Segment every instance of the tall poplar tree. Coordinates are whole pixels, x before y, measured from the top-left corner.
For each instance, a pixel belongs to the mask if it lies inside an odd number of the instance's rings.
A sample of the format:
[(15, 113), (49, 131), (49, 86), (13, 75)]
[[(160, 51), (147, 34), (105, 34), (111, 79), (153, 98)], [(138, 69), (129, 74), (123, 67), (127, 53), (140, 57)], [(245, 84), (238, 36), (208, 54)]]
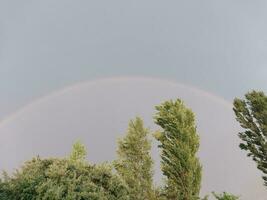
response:
[(201, 179), (201, 166), (198, 158), (196, 154), (199, 148), (199, 136), (197, 135), (194, 114), (191, 110), (187, 108), (181, 100), (177, 99), (176, 101), (167, 101), (156, 107), (157, 112), (155, 116), (155, 123), (163, 129), (156, 134), (156, 138), (160, 143), (159, 147), (161, 150), (161, 166), (163, 174), (166, 176), (165, 198), (169, 200), (195, 200), (199, 198)]
[(119, 174), (129, 187), (130, 197), (131, 200), (149, 200), (154, 198), (153, 189), (153, 183), (152, 178), (153, 174), (152, 169), (153, 162), (150, 154), (151, 148), (151, 142), (148, 137), (149, 137), (149, 133), (148, 129), (144, 128), (142, 119), (137, 117), (135, 120), (130, 121), (127, 133), (125, 137), (118, 141), (118, 147), (118, 151), (117, 149), (118, 158), (115, 162), (115, 168)]
[(244, 130), (238, 134), (242, 141), (240, 148), (248, 152), (247, 156), (251, 157), (256, 162), (258, 170), (262, 170), (264, 183), (267, 187), (267, 96), (263, 92), (253, 91), (249, 92), (245, 95), (245, 99), (240, 99), (236, 98), (234, 101), (234, 113), (235, 111), (237, 121), (238, 121)]

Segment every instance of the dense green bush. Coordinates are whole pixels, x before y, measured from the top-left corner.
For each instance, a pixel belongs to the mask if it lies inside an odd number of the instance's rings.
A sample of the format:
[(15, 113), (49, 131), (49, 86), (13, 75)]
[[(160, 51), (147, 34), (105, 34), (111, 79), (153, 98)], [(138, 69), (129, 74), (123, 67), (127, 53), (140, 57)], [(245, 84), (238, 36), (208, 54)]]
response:
[(1, 182), (0, 197), (1, 200), (74, 200), (128, 200), (128, 191), (127, 187), (124, 183), (118, 176), (113, 174), (112, 168), (107, 165), (91, 165), (78, 159), (77, 160), (69, 159), (42, 159), (38, 157), (25, 163), (23, 167), (11, 176), (5, 176)]

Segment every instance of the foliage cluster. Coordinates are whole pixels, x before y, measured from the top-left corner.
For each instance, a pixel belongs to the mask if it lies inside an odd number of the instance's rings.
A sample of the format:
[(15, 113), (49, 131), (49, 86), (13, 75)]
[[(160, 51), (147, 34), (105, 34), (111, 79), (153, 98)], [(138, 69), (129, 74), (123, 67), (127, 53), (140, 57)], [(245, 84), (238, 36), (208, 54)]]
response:
[(267, 187), (267, 96), (262, 92), (253, 91), (246, 94), (244, 99), (240, 99), (236, 98), (234, 102), (234, 113), (235, 111), (237, 121), (239, 122), (244, 131), (240, 132), (239, 135), (242, 141), (240, 148), (248, 152), (248, 156), (252, 158), (256, 163), (259, 170), (263, 173), (263, 177), (264, 183)]
[(128, 200), (128, 188), (120, 178), (112, 172), (112, 168), (107, 165), (91, 165), (80, 158), (84, 156), (84, 150), (80, 148), (82, 145), (78, 143), (75, 146), (71, 155), (75, 154), (77, 156), (74, 160), (72, 155), (71, 158), (63, 159), (54, 158), (48, 159), (35, 158), (25, 163), (21, 169), (15, 172), (12, 177), (5, 175), (4, 179), (1, 183), (0, 196), (0, 200), (90, 200)]
[(201, 166), (196, 154), (199, 148), (199, 136), (197, 135), (194, 114), (190, 109), (186, 108), (184, 104), (181, 100), (169, 101), (165, 102), (161, 105), (156, 107), (157, 113), (155, 116), (155, 123), (163, 129), (155, 136), (160, 143), (159, 147), (162, 151), (161, 156), (162, 160), (161, 162), (163, 174), (166, 176), (167, 180), (165, 195), (167, 199), (195, 200), (199, 198), (201, 179)]

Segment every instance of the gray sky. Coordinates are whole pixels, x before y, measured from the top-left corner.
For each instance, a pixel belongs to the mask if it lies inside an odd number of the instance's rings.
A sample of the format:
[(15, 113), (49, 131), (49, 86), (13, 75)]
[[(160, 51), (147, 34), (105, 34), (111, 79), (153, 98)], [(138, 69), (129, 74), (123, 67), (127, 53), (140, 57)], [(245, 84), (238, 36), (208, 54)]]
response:
[(221, 96), (231, 101), (233, 97), (242, 95), (248, 90), (253, 88), (267, 91), (267, 12), (267, 2), (263, 0), (256, 1), (246, 0), (233, 0), (173, 1), (160, 1), (156, 0), (128, 1), (122, 0), (106, 1), (102, 0), (94, 1), (49, 0), (43, 1), (23, 0), (0, 0), (0, 90), (1, 94), (0, 109), (0, 118), (38, 97), (81, 80), (90, 80), (102, 77), (107, 77), (123, 75), (139, 75), (172, 79), (178, 82), (193, 85)]

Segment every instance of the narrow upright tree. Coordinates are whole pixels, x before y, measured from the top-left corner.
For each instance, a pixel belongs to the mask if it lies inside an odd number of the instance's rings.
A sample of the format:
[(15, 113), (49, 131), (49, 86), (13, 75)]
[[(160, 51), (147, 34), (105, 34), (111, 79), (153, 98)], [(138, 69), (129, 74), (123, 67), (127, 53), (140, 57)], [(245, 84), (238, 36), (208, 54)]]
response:
[(144, 127), (142, 119), (138, 118), (130, 121), (127, 133), (125, 137), (118, 141), (118, 147), (118, 151), (117, 149), (118, 158), (115, 162), (115, 168), (119, 174), (129, 187), (130, 197), (131, 200), (149, 200), (153, 198), (153, 186), (152, 175), (153, 177), (152, 168), (153, 162), (150, 154), (151, 148), (151, 143), (148, 137), (149, 131)]
[(185, 104), (179, 99), (175, 101), (167, 101), (156, 107), (157, 112), (155, 116), (155, 123), (161, 127), (163, 131), (156, 133), (156, 139), (160, 142), (161, 156), (161, 165), (163, 173), (167, 178), (166, 182), (165, 197), (169, 200), (195, 200), (199, 198), (201, 179), (201, 166), (196, 154), (199, 148), (199, 136), (197, 135), (195, 121), (194, 113), (184, 105)]
[(79, 162), (81, 163), (85, 161), (87, 153), (86, 148), (81, 142), (78, 141), (74, 143), (72, 147), (72, 150), (69, 156), (70, 161)]
[(234, 113), (235, 111), (237, 121), (238, 121), (244, 130), (238, 134), (242, 141), (239, 147), (243, 150), (248, 151), (247, 155), (253, 159), (256, 163), (258, 169), (262, 171), (264, 183), (267, 187), (267, 96), (262, 92), (253, 91), (246, 94), (244, 99), (240, 99), (236, 98), (234, 101)]

